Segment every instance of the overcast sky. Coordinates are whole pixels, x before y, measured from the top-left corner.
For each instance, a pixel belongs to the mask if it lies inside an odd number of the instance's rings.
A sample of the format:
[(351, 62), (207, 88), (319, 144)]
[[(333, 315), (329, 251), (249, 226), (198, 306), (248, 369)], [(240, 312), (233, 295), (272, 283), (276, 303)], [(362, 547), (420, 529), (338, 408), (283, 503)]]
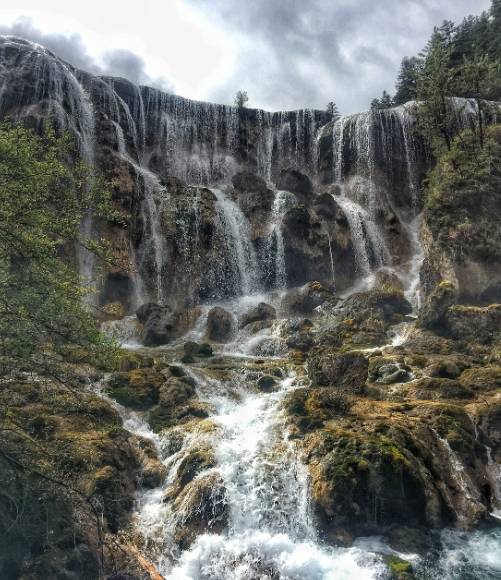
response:
[(402, 56), (416, 54), (426, 42), (434, 26), (446, 18), (457, 22), (470, 13), (477, 14), (491, 5), (489, 0), (147, 0), (141, 2), (126, 0), (90, 0), (75, 2), (64, 0), (17, 0), (13, 8), (0, 8), (0, 34), (15, 34), (41, 43), (73, 64), (94, 72), (125, 76), (136, 82), (156, 86), (190, 98), (230, 104), (237, 89), (248, 90), (250, 106), (273, 110), (309, 107), (323, 108), (331, 100), (336, 101), (343, 114), (367, 109), (371, 99), (386, 89), (392, 91)]

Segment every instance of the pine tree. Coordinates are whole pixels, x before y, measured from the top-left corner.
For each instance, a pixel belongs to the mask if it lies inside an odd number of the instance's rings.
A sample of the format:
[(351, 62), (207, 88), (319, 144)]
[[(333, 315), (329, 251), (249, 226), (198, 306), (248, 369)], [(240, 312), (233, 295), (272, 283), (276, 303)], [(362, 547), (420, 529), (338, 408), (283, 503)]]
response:
[(396, 87), (396, 93), (394, 99), (394, 105), (400, 105), (410, 101), (415, 100), (417, 95), (417, 85), (419, 73), (423, 63), (421, 58), (416, 57), (405, 57), (402, 61)]
[(326, 108), (327, 113), (331, 116), (332, 121), (337, 121), (340, 117), (341, 116), (339, 112), (339, 110), (335, 102), (331, 101), (332, 102), (329, 102)]
[(447, 25), (445, 34), (442, 26), (440, 29), (436, 28), (422, 55), (424, 59), (424, 63), (421, 69), (417, 85), (417, 95), (419, 104), (416, 110), (419, 127), (435, 149), (440, 150), (443, 143), (447, 149), (451, 148), (454, 115), (448, 102), (449, 97), (453, 96), (453, 88), (454, 72), (450, 66), (450, 60), (452, 47)]

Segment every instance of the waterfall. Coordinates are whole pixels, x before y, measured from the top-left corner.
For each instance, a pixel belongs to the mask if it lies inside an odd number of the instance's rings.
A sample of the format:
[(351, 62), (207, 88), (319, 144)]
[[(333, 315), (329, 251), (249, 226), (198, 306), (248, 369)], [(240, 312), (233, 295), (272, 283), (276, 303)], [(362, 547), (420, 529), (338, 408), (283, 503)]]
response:
[(403, 279), (405, 291), (404, 292), (405, 297), (413, 308), (413, 312), (417, 314), (421, 307), (421, 299), (420, 276), (421, 271), (424, 260), (424, 253), (420, 238), (420, 234), (423, 216), (420, 214), (414, 218), (410, 224), (404, 224), (407, 230), (411, 244), (412, 257), (407, 271), (401, 278)]
[(142, 175), (144, 187), (144, 198), (142, 202), (141, 208), (143, 224), (143, 231), (144, 241), (141, 250), (141, 266), (147, 256), (153, 256), (154, 260), (154, 268), (156, 297), (156, 301), (163, 305), (165, 298), (163, 278), (164, 274), (164, 266), (166, 251), (164, 236), (161, 225), (161, 219), (162, 213), (168, 199), (167, 193), (165, 188), (161, 186), (155, 176), (144, 171)]
[(485, 445), (488, 462), (486, 469), (486, 474), (491, 487), (491, 495), (492, 497), (491, 502), (493, 509), (491, 515), (497, 519), (501, 519), (501, 465), (493, 460), (492, 455), (492, 450), (489, 446)]
[(379, 207), (398, 205), (405, 207), (410, 206), (411, 214), (418, 210), (418, 193), (420, 181), (419, 160), (423, 157), (424, 145), (414, 129), (415, 121), (412, 111), (413, 102), (398, 107), (361, 113), (342, 118), (335, 123), (332, 128), (333, 150), (333, 182), (344, 183), (354, 177), (366, 181), (364, 188), (367, 200), (366, 207), (370, 212)]
[(284, 217), (287, 210), (297, 202), (296, 198), (292, 193), (285, 191), (275, 191), (275, 196), (271, 212), (265, 250), (266, 259), (267, 275), (269, 281), (272, 287), (278, 289), (285, 289), (287, 286), (287, 277), (285, 259), (285, 248), (282, 227)]
[(280, 410), (283, 398), (295, 385), (295, 376), (285, 377), (276, 393), (256, 394), (240, 388), (238, 399), (225, 394), (223, 386), (217, 381), (205, 379), (199, 372), (193, 374), (201, 390), (216, 409), (213, 419), (217, 429), (215, 441), (216, 470), (224, 484), (228, 516), (227, 531), (223, 534), (205, 534), (198, 537), (190, 548), (181, 554), (174, 568), (161, 569), (167, 578), (224, 580), (228, 578), (243, 579), (265, 577), (270, 573), (278, 577), (322, 579), (331, 578), (375, 578), (378, 571), (377, 559), (370, 557), (362, 564), (360, 551), (356, 549), (340, 550), (322, 548), (318, 542), (310, 511), (307, 469), (300, 463), (293, 443), (287, 440)]
[(390, 262), (390, 255), (384, 239), (377, 225), (366, 210), (355, 202), (351, 200), (344, 194), (342, 195), (332, 196), (336, 202), (342, 209), (348, 221), (355, 255), (355, 268), (359, 276), (366, 278), (371, 274), (373, 267), (380, 267)]
[[(447, 463), (452, 481), (455, 483), (457, 503), (460, 507), (459, 511), (455, 510), (458, 521), (465, 525), (469, 523), (467, 511), (470, 510), (476, 511), (481, 505), (479, 501), (480, 497), (479, 491), (469, 475), (457, 454), (450, 446), (449, 442), (438, 434), (434, 429), (433, 431), (439, 444), (448, 460)], [(451, 508), (454, 509), (454, 500), (449, 495), (448, 500)]]
[(240, 295), (247, 295), (255, 293), (259, 290), (260, 283), (259, 278), (259, 270), (257, 260), (256, 253), (251, 240), (251, 235), (249, 223), (236, 203), (231, 200), (219, 189), (210, 189), (216, 197), (225, 239), (226, 245), (234, 271), (233, 275)]

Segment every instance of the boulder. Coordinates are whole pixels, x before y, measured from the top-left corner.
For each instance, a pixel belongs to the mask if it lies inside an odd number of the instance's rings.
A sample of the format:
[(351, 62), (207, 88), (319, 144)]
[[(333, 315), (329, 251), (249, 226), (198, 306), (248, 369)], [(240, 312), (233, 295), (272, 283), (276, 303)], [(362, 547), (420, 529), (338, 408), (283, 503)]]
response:
[(238, 191), (248, 193), (265, 193), (268, 189), (265, 181), (260, 177), (255, 174), (248, 171), (243, 171), (236, 174), (232, 177), (232, 183), (234, 188)]
[(439, 329), (444, 323), (444, 319), (448, 309), (453, 305), (456, 299), (456, 288), (451, 282), (444, 280), (438, 284), (428, 297), (419, 314), (419, 323), (423, 328), (432, 329)]
[(170, 343), (175, 338), (176, 334), (177, 317), (170, 307), (160, 305), (153, 303), (148, 303), (143, 305), (137, 310), (136, 315), (138, 319), (143, 326), (142, 337), (142, 341), (145, 346), (158, 346)]
[(363, 355), (356, 352), (341, 354), (333, 352), (329, 349), (324, 349), (320, 347), (313, 350), (310, 356), (308, 367), (308, 375), (310, 378), (313, 386), (331, 386), (336, 388), (343, 392), (354, 393), (363, 393), (368, 374), (368, 359)]
[(252, 323), (260, 321), (271, 320), (277, 319), (276, 312), (275, 308), (270, 305), (266, 303), (262, 302), (255, 307), (249, 310), (240, 320), (239, 326), (241, 329)]
[(320, 283), (316, 282), (310, 282), (303, 286), (292, 290), (285, 296), (282, 303), (282, 307), (293, 314), (310, 314), (319, 306), (327, 302), (333, 302), (335, 298), (334, 294)]
[(233, 314), (220, 307), (215, 307), (210, 310), (207, 320), (207, 338), (212, 341), (220, 343), (227, 343), (231, 338), (235, 328), (236, 322)]
[[(212, 357), (213, 353), (212, 347), (207, 343), (198, 343), (193, 341), (189, 341), (184, 344), (183, 349), (185, 353), (184, 357), (190, 357), (192, 358), (196, 356), (201, 357)], [(194, 362), (192, 359), (188, 362)]]
[(300, 195), (307, 198), (311, 197), (313, 193), (313, 184), (308, 176), (294, 169), (286, 169), (281, 171), (276, 183), (277, 189), (288, 191), (292, 193)]
[(158, 403), (160, 390), (165, 381), (165, 377), (157, 370), (150, 368), (133, 369), (128, 372), (118, 372), (113, 374), (106, 389), (107, 393), (121, 404), (136, 410), (146, 410)]

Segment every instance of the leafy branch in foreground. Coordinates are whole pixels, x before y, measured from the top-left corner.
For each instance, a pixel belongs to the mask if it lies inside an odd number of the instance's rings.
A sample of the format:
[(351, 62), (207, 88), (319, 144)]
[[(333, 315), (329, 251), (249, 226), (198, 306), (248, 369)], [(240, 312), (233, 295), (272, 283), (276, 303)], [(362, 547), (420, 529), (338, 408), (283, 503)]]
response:
[(0, 128), (0, 373), (4, 374), (18, 370), (35, 372), (55, 377), (62, 376), (61, 368), (71, 353), (78, 353), (78, 358), (100, 366), (106, 366), (113, 361), (118, 351), (115, 345), (100, 333), (92, 313), (84, 304), (84, 299), (89, 290), (83, 287), (79, 276), (71, 265), (77, 252), (84, 248), (90, 249), (108, 262), (113, 259), (104, 245), (85, 239), (80, 230), (82, 215), (91, 211), (101, 218), (111, 221), (119, 220), (121, 216), (111, 207), (110, 194), (99, 179), (95, 178), (84, 164), (77, 161), (72, 140), (68, 136), (58, 137), (48, 129), (39, 137), (23, 127), (2, 124)]

